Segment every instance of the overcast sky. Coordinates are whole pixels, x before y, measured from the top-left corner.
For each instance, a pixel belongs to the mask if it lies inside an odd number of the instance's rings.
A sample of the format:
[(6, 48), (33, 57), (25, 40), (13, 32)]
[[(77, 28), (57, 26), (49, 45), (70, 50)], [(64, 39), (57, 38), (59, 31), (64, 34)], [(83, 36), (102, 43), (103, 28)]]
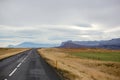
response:
[(27, 42), (46, 43), (53, 43), (58, 44), (63, 41), (70, 40), (75, 40), (80, 41), (85, 40), (106, 40), (114, 38), (120, 38), (120, 0), (0, 0), (0, 47), (4, 47), (10, 44), (18, 44), (22, 42)]

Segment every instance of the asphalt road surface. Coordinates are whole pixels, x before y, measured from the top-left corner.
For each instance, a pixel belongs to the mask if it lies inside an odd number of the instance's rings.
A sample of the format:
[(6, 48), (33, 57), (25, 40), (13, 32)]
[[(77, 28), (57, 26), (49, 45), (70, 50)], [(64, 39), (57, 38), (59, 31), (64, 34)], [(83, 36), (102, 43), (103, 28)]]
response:
[(31, 49), (16, 55), (2, 60), (0, 62), (0, 80), (61, 80), (60, 78), (52, 67), (45, 62), (43, 58), (39, 55), (36, 49)]

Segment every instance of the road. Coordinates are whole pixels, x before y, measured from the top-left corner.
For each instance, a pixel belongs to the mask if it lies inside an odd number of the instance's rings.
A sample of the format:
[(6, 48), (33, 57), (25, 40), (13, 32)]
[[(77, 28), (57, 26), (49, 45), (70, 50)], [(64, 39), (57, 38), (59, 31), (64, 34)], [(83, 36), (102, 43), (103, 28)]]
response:
[(52, 67), (46, 63), (44, 59), (39, 55), (36, 49), (30, 49), (32, 50), (28, 50), (14, 56), (4, 59), (0, 61), (0, 80), (61, 80), (60, 78)]

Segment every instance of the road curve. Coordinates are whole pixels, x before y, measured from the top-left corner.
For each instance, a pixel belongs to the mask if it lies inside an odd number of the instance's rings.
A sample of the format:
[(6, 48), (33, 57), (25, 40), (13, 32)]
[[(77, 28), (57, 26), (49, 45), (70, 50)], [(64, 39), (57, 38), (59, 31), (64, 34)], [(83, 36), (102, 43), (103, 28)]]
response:
[(14, 56), (10, 57), (6, 59), (1, 60), (0, 63), (0, 80), (62, 80), (57, 74), (52, 67), (47, 64), (42, 57), (38, 54), (37, 49), (30, 49), (32, 50), (28, 50)]

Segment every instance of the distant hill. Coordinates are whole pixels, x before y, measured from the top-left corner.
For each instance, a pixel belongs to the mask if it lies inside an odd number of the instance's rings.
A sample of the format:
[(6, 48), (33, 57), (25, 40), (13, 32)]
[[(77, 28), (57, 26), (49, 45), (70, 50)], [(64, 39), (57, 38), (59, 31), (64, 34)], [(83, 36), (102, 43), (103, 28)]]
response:
[(106, 41), (100, 43), (98, 47), (106, 48), (113, 49), (120, 49), (120, 38), (116, 38), (118, 39), (113, 39)]
[(70, 41), (72, 40), (68, 41), (62, 42), (60, 46), (58, 47), (63, 48), (79, 48), (83, 47), (96, 48), (102, 48), (115, 49), (120, 49), (120, 38), (116, 38), (116, 39), (107, 40), (97, 41)]
[(71, 41), (65, 41), (67, 42), (62, 42), (61, 46), (59, 47), (68, 48), (77, 48), (86, 47), (83, 45), (77, 44)]
[(30, 42), (23, 42), (23, 43), (16, 45), (10, 45), (7, 47), (20, 48), (34, 48), (47, 47), (55, 47), (59, 45), (55, 44), (43, 44)]

